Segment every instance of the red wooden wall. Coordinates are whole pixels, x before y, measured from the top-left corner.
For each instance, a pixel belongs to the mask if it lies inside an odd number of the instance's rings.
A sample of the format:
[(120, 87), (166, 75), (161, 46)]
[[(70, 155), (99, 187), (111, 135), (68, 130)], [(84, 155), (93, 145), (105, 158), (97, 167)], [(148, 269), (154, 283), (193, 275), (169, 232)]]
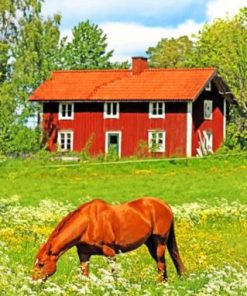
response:
[[(166, 133), (166, 156), (182, 156), (186, 155), (186, 132), (187, 126), (186, 122), (187, 118), (187, 103), (165, 103), (166, 114), (164, 119), (148, 119), (149, 106), (149, 102), (120, 102), (120, 115), (119, 119), (103, 119), (103, 103), (99, 103), (77, 102), (75, 106), (74, 120), (60, 120), (58, 123), (58, 103), (44, 103), (44, 118), (46, 122), (50, 117), (57, 129), (74, 131), (74, 151), (81, 151), (90, 137), (94, 139), (91, 148), (92, 155), (96, 155), (105, 152), (105, 132), (110, 131), (122, 131), (122, 157), (136, 154), (138, 146), (141, 140), (148, 141), (148, 130), (163, 129)], [(56, 139), (54, 136), (49, 145), (51, 150), (56, 150)]]
[[(223, 116), (224, 118), (223, 111), (223, 99), (218, 92), (215, 86), (212, 81), (212, 89), (210, 92), (204, 91), (200, 96), (193, 104), (193, 110), (192, 112), (193, 116), (192, 139), (192, 155), (195, 156), (196, 154), (196, 150), (199, 146), (198, 141), (199, 143), (199, 138), (198, 131), (202, 132), (203, 130), (207, 130), (213, 132), (213, 151), (215, 151), (219, 148), (223, 141), (224, 136), (223, 133), (223, 123), (224, 125)], [(204, 100), (213, 100), (213, 109), (212, 120), (204, 120)]]

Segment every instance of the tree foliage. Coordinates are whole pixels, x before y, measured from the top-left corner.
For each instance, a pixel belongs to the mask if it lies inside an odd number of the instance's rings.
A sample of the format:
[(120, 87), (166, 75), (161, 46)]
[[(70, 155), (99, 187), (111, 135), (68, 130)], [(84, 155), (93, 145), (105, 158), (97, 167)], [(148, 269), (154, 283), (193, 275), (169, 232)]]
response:
[(72, 29), (72, 41), (68, 43), (66, 38), (62, 41), (61, 58), (61, 65), (62, 69), (101, 69), (110, 67), (110, 63), (109, 59), (112, 57), (113, 51), (107, 52), (107, 37), (100, 28), (96, 24), (91, 24), (88, 20), (80, 23)]
[(43, 0), (1, 0), (0, 5), (0, 83), (10, 77), (11, 66), (10, 68), (13, 47), (15, 47), (23, 22), (27, 22), (33, 18), (34, 16), (38, 16), (40, 12)]
[(160, 68), (166, 68), (183, 67), (191, 54), (192, 53), (193, 43), (187, 36), (182, 36), (178, 38), (170, 38), (172, 39), (165, 38), (158, 42), (157, 46), (148, 48), (147, 53), (150, 57), (149, 62), (151, 67)]
[(228, 83), (231, 89), (236, 96), (243, 112), (247, 114), (247, 35), (247, 9), (241, 11), (235, 18), (217, 19), (211, 24), (206, 24), (198, 35), (194, 47), (193, 55), (191, 56), (190, 63), (191, 66), (203, 66), (201, 67), (213, 66), (218, 68), (220, 73)]

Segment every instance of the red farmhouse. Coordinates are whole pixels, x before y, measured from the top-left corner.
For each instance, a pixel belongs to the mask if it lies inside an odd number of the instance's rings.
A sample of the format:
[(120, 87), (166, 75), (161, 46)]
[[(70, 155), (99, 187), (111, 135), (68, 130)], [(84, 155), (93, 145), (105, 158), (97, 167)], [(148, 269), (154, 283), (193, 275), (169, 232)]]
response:
[(233, 98), (227, 86), (214, 68), (174, 69), (148, 69), (147, 58), (134, 57), (132, 61), (132, 70), (93, 70), (71, 71), (55, 71), (50, 78), (40, 85), (30, 98), (31, 101), (41, 102), (43, 106), (43, 114), (42, 118), (43, 128), (48, 139), (48, 148), (52, 151), (58, 150), (63, 151), (69, 150), (74, 151), (80, 151), (90, 144), (90, 151), (92, 155), (109, 152), (109, 149), (116, 149), (119, 156), (130, 156), (136, 154), (140, 146), (146, 144), (149, 150), (161, 155), (172, 156), (193, 156), (202, 154), (208, 151), (217, 151), (225, 137), (227, 102)]

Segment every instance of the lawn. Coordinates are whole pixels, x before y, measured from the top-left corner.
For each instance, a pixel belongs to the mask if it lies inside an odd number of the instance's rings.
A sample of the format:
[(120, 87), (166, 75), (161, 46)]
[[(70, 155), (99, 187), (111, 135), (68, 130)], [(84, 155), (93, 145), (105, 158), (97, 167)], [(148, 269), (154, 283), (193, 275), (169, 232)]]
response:
[(238, 200), (244, 203), (246, 202), (247, 183), (247, 159), (246, 154), (241, 157), (199, 159), (162, 161), (154, 162), (143, 162), (120, 164), (103, 164), (87, 163), (72, 167), (63, 166), (47, 167), (47, 165), (56, 165), (56, 163), (28, 160), (24, 161), (16, 160), (0, 164), (0, 197), (10, 197), (14, 195), (18, 195), (22, 205), (37, 205), (41, 199), (53, 199), (59, 201), (68, 201), (76, 206), (86, 197), (92, 198), (99, 197), (109, 201), (118, 201), (123, 202), (137, 197), (146, 196), (153, 196), (163, 199), (172, 204), (181, 204), (189, 202), (194, 202), (203, 199), (207, 200), (210, 204), (214, 204), (217, 199), (224, 198), (230, 201)]
[[(54, 167), (57, 163), (41, 160), (10, 160), (0, 164), (0, 295), (182, 295), (246, 295), (247, 285), (247, 240), (247, 160), (245, 155), (241, 157), (232, 157), (186, 160), (164, 160), (151, 162), (103, 164), (83, 163), (78, 166), (62, 166)], [(154, 196), (168, 201), (172, 206), (175, 216), (178, 245), (187, 271), (184, 278), (179, 279), (167, 253), (169, 282), (165, 284), (158, 284), (156, 280), (156, 267), (144, 246), (135, 251), (117, 256), (116, 272), (112, 273), (104, 257), (94, 257), (91, 264), (91, 275), (89, 279), (81, 279), (78, 260), (75, 249), (71, 249), (59, 260), (57, 273), (44, 284), (34, 284), (31, 280), (31, 273), (35, 255), (40, 244), (46, 240), (49, 234), (62, 217), (78, 205), (95, 197), (99, 197), (114, 203), (126, 201), (139, 196)]]

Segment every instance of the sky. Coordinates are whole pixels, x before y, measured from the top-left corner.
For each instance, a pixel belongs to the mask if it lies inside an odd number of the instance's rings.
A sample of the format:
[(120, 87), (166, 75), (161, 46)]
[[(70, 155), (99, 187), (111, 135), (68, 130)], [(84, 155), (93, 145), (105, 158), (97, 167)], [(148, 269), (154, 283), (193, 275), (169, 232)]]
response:
[(108, 50), (114, 49), (113, 61), (119, 61), (130, 60), (132, 56), (146, 56), (146, 51), (149, 47), (154, 46), (163, 38), (178, 37), (184, 35), (190, 36), (194, 33), (198, 32), (206, 22), (211, 22), (216, 18), (235, 15), (242, 7), (247, 6), (247, 0), (103, 0), (45, 0), (42, 13), (46, 16), (50, 16), (58, 12), (62, 15), (62, 19), (61, 28), (62, 36), (67, 36), (70, 40), (72, 28), (80, 22), (88, 19), (92, 23), (97, 24), (104, 32), (107, 36)]

